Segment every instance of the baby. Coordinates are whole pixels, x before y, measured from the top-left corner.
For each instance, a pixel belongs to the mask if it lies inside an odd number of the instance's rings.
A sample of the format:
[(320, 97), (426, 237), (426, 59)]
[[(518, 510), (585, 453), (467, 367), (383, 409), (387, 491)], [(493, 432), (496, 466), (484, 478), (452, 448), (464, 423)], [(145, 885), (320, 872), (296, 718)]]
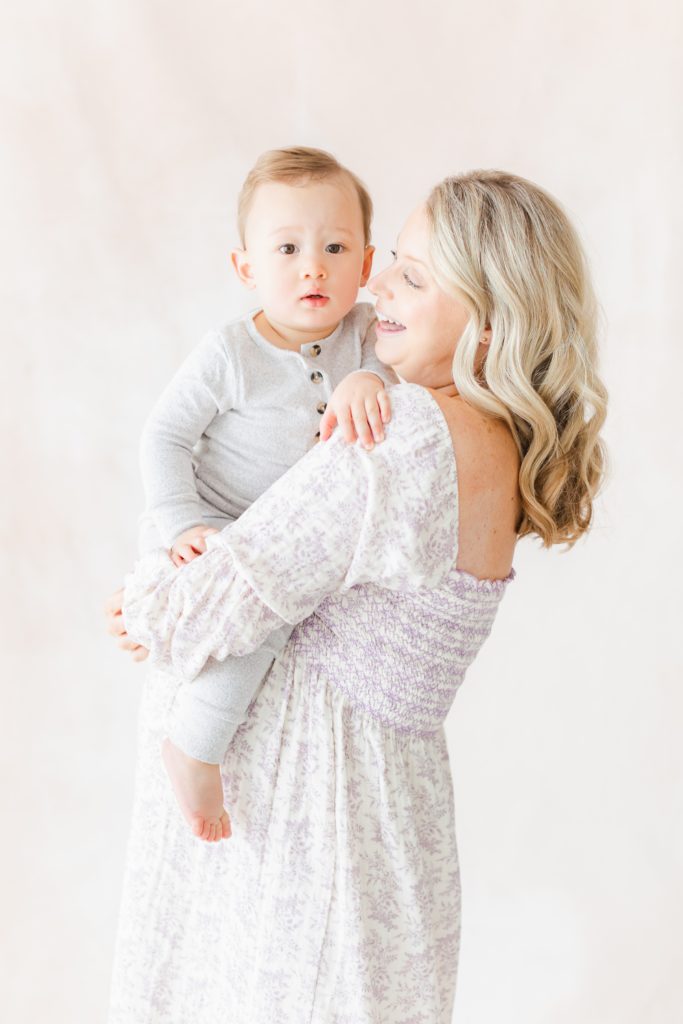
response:
[[(261, 308), (208, 335), (190, 355), (159, 400), (144, 428), (140, 458), (148, 511), (142, 519), (140, 546), (143, 554), (164, 546), (178, 568), (207, 551), (207, 537), (239, 517), (251, 503), (318, 441), (324, 416), (324, 434), (338, 421), (349, 441), (358, 436), (367, 447), (380, 440), (391, 411), (384, 387), (397, 379), (374, 355), (375, 321), (373, 306), (356, 302), (359, 288), (369, 279), (374, 249), (370, 244), (371, 200), (360, 180), (325, 151), (296, 147), (263, 153), (246, 179), (237, 204), (241, 246), (230, 254), (238, 277), (249, 289), (258, 289)], [(255, 653), (221, 662), (210, 660), (196, 679), (179, 687), (171, 714), (162, 756), (181, 809), (197, 837), (211, 842), (230, 836), (230, 822), (224, 807), (219, 766), (231, 740), (270, 665), (286, 643), (292, 627), (283, 626)]]

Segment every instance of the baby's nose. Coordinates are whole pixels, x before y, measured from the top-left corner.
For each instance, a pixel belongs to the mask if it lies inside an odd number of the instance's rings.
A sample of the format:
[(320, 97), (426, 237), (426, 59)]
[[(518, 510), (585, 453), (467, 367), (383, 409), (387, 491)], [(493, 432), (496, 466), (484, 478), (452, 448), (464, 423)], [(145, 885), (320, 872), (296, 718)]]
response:
[(322, 263), (318, 261), (310, 261), (302, 267), (302, 278), (310, 277), (318, 279), (321, 278), (325, 278), (326, 272)]

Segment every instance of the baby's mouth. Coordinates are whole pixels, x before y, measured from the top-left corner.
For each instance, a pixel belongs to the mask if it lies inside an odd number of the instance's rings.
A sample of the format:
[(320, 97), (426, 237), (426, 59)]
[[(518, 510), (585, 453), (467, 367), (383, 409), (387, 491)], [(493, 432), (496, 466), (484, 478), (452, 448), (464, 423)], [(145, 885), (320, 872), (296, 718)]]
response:
[(300, 300), (308, 305), (316, 307), (323, 306), (329, 301), (329, 297), (317, 292), (312, 292), (305, 295)]

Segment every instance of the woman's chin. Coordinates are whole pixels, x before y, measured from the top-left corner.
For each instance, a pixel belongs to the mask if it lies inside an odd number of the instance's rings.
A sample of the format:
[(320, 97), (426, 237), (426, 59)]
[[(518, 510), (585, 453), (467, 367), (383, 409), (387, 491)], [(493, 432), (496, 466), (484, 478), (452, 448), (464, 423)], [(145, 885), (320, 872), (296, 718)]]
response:
[(390, 366), (396, 370), (395, 363), (400, 361), (399, 351), (399, 346), (389, 338), (381, 336), (378, 332), (375, 347), (375, 354), (385, 365)]
[(402, 383), (408, 382), (409, 378), (405, 375), (410, 371), (403, 365), (404, 361), (400, 357), (394, 346), (393, 353), (391, 350), (392, 346), (387, 344), (382, 344), (378, 342), (375, 348), (375, 353), (378, 359), (387, 366), (390, 367)]

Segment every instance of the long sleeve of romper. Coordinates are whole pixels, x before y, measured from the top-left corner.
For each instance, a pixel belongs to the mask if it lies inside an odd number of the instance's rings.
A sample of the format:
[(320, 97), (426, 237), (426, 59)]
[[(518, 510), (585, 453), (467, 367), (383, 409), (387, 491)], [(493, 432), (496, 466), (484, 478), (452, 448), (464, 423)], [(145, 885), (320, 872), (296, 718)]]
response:
[(384, 443), (367, 452), (359, 444), (347, 446), (338, 430), (328, 442), (318, 444), (259, 498), (237, 521), (209, 539), (208, 552), (177, 571), (163, 551), (143, 556), (126, 582), (123, 612), (128, 636), (151, 650), (153, 661), (187, 679), (195, 676), (209, 657), (219, 660), (255, 650), (278, 625), (300, 623), (329, 595), (368, 581), (393, 590), (437, 585), (454, 565), (457, 554), (457, 477), (450, 434), (440, 409), (428, 391), (414, 384), (403, 384), (390, 389), (394, 413)]
[(228, 348), (219, 333), (210, 333), (189, 355), (158, 400), (143, 428), (140, 447), (140, 461), (147, 511), (152, 514), (164, 544), (169, 547), (182, 532), (203, 521), (192, 462), (193, 448), (213, 419), (233, 406), (235, 398), (236, 376)]

